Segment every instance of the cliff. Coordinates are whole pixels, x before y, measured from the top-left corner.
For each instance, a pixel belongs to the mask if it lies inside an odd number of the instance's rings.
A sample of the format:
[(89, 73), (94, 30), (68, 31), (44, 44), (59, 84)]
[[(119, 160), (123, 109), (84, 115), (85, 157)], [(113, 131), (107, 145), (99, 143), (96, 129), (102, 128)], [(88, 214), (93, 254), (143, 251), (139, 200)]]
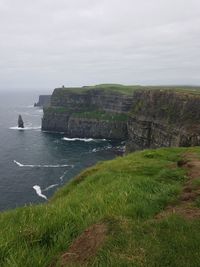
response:
[(36, 107), (44, 107), (50, 105), (50, 103), (51, 95), (40, 95), (39, 98), (38, 102), (33, 105)]
[(122, 92), (106, 89), (103, 87), (84, 87), (80, 88), (61, 88), (55, 89), (52, 95), (51, 102), (51, 106), (60, 107), (65, 107), (70, 110), (76, 111), (89, 110), (99, 110), (114, 113), (127, 113), (131, 109), (132, 105), (133, 96)]
[(142, 87), (121, 87), (117, 86), (100, 86), (76, 88), (59, 88), (54, 90), (51, 99), (51, 105), (44, 109), (44, 116), (42, 122), (42, 130), (49, 131), (63, 132), (70, 137), (87, 137), (96, 138), (123, 139), (127, 140), (126, 148), (129, 152), (141, 149), (174, 146), (191, 146), (200, 145), (200, 125), (199, 121), (200, 115), (200, 95), (198, 89), (188, 88), (174, 88), (150, 87), (150, 89)]
[(128, 120), (128, 135), (127, 150), (132, 151), (140, 149), (176, 146), (195, 146), (200, 145), (200, 95), (189, 92), (179, 92), (156, 90), (147, 90), (143, 91), (135, 91), (134, 96), (133, 107)]
[(127, 139), (127, 121), (128, 117), (127, 115), (132, 106), (133, 96), (132, 94), (123, 94), (121, 91), (107, 90), (105, 88), (87, 87), (81, 88), (61, 88), (55, 89), (52, 95), (50, 107), (44, 108), (44, 114), (42, 122), (42, 130), (49, 131), (64, 132), (69, 137), (86, 137), (97, 138), (120, 139)]

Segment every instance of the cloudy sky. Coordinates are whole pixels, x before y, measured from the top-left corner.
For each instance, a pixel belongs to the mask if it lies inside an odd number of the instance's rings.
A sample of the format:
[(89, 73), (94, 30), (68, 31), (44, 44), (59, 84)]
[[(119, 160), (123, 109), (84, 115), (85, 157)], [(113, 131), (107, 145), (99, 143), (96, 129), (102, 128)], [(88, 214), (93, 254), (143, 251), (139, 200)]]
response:
[(75, 86), (102, 83), (148, 84), (189, 84), (200, 85), (200, 0), (15, 0), (0, 0), (0, 88), (53, 88), (60, 85)]

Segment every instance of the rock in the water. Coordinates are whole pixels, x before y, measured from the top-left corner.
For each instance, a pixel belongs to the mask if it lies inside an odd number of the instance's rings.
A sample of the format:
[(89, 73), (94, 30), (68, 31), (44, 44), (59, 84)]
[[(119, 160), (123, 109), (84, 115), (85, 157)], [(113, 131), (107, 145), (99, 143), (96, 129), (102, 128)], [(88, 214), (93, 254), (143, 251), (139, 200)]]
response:
[(20, 128), (24, 128), (24, 123), (21, 115), (19, 115), (18, 120), (18, 127)]

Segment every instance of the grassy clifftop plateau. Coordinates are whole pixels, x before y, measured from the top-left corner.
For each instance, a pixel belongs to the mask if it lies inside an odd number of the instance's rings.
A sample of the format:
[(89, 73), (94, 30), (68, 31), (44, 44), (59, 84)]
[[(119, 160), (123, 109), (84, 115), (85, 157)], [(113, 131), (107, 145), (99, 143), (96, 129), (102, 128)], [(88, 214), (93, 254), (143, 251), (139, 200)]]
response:
[(108, 93), (111, 92), (117, 92), (126, 95), (132, 95), (134, 91), (139, 90), (146, 90), (144, 89), (151, 90), (169, 90), (169, 91), (186, 93), (195, 94), (199, 94), (200, 92), (200, 87), (198, 86), (151, 86), (131, 85), (111, 84), (99, 84), (97, 85), (92, 86), (74, 87), (66, 87), (58, 88), (61, 95), (65, 92), (78, 93), (86, 93), (89, 91), (96, 90), (100, 90)]
[(151, 267), (156, 266), (191, 267), (200, 266), (200, 234), (199, 230), (200, 224), (200, 199), (198, 195), (200, 184), (200, 171), (199, 166), (200, 148), (167, 148), (155, 150), (148, 150), (131, 154), (122, 158), (120, 157), (112, 161), (103, 162), (83, 172), (68, 185), (59, 190), (53, 198), (46, 204), (21, 208), (0, 214), (0, 267), (11, 267), (80, 266), (146, 266)]

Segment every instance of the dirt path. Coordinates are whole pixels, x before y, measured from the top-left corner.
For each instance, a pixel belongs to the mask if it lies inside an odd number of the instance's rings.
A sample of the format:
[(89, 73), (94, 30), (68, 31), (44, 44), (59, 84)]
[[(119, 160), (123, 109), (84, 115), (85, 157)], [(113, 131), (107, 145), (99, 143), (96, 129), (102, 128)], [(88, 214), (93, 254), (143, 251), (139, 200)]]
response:
[(200, 196), (200, 160), (196, 154), (192, 153), (186, 153), (183, 158), (184, 159), (180, 161), (176, 164), (180, 167), (186, 169), (188, 177), (188, 179), (184, 186), (183, 190), (180, 196), (176, 205), (170, 205), (161, 213), (156, 216), (156, 219), (161, 219), (170, 215), (174, 213), (178, 214), (188, 219), (191, 219), (200, 218), (200, 210), (199, 208), (195, 206), (195, 203)]
[[(84, 231), (72, 244), (66, 252), (61, 257), (59, 266), (63, 267), (78, 263), (81, 266), (85, 266), (90, 260), (92, 258), (96, 255), (97, 252), (103, 244), (105, 240), (107, 232), (107, 225), (103, 223), (99, 224), (97, 224), (93, 225)], [(50, 266), (53, 267), (57, 265), (55, 264), (54, 266), (54, 264)]]

